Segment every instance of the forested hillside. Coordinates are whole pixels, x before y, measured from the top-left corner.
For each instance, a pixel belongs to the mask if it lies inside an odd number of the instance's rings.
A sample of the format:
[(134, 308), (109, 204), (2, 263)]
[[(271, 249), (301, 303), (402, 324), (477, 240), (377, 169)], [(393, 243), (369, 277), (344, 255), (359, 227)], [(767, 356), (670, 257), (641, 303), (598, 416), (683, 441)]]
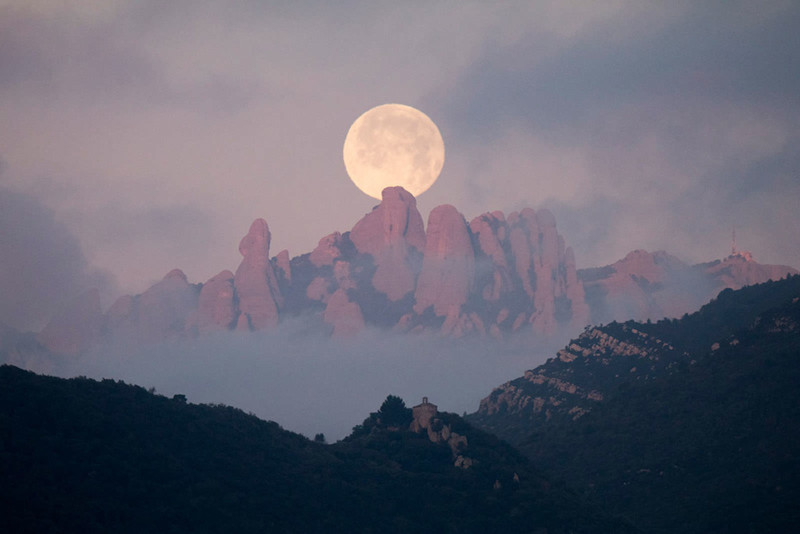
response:
[(491, 436), (476, 430), (453, 414), (440, 414), (464, 439), (463, 449), (473, 462), (468, 466), (456, 466), (448, 443), (432, 441), (427, 433), (368, 419), (351, 438), (331, 446), (310, 440), (230, 407), (189, 404), (180, 394), (171, 399), (114, 380), (62, 379), (40, 376), (5, 365), (0, 368), (0, 527), (3, 532), (399, 532), (486, 532), (499, 528), (522, 532), (630, 532), (634, 530), (583, 502), (578, 496), (535, 471), (525, 457)]
[(509, 437), (537, 465), (612, 512), (624, 515), (647, 532), (787, 532), (800, 522), (800, 513), (795, 505), (800, 497), (800, 350), (800, 276), (720, 294), (718, 298), (694, 314), (670, 322), (613, 324), (588, 331), (546, 364), (497, 389), (469, 419)]

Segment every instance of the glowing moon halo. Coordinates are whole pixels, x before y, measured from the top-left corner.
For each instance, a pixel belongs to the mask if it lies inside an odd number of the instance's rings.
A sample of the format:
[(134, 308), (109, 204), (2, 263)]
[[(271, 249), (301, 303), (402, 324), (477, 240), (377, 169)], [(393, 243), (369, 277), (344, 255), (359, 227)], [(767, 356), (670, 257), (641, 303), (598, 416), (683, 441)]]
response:
[(370, 109), (357, 118), (351, 126), (345, 139), (343, 150), (344, 163), (348, 174), (355, 185), (367, 195), (380, 199), (382, 190), (390, 186), (401, 186), (416, 197), (427, 190), (437, 180), (444, 163), (444, 144), (437, 126), (427, 115), (412, 107), (399, 104), (385, 104)]

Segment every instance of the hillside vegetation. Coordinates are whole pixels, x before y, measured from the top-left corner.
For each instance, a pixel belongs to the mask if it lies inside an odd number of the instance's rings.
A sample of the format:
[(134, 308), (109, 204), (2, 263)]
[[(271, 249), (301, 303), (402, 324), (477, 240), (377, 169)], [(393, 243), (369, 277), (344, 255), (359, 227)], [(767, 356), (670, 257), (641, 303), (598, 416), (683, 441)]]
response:
[(726, 292), (694, 314), (658, 323), (615, 323), (589, 330), (547, 363), (496, 389), (469, 419), (510, 439), (539, 467), (614, 513), (621, 514), (647, 532), (788, 532), (800, 524), (800, 417), (800, 276)]
[(449, 425), (463, 435), (473, 464), (467, 468), (454, 466), (451, 448), (405, 426), (388, 426), (370, 417), (348, 440), (332, 445), (312, 441), (231, 407), (188, 404), (181, 394), (171, 399), (114, 380), (63, 379), (40, 376), (5, 365), (0, 368), (0, 527), (3, 532), (298, 532), (486, 532), (503, 528), (519, 532), (632, 532), (630, 527), (583, 503), (579, 497), (535, 471), (525, 457), (492, 436), (476, 430), (453, 414), (440, 414)]

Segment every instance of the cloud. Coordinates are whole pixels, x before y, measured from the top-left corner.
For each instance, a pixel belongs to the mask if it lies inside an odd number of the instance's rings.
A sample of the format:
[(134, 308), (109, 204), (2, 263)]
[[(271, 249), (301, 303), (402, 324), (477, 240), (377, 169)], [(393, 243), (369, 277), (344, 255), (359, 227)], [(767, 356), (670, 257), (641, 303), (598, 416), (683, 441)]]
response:
[[(172, 269), (181, 268), (194, 282), (204, 282), (208, 277), (202, 278), (208, 269), (222, 270), (235, 267), (239, 257), (238, 242), (221, 240), (217, 230), (219, 223), (215, 213), (190, 204), (160, 206), (156, 204), (136, 206), (117, 201), (110, 201), (91, 210), (65, 212), (64, 218), (72, 227), (80, 229), (82, 236), (92, 243), (92, 248), (86, 251), (92, 262), (107, 266), (116, 276), (129, 280), (138, 280), (138, 285), (129, 291), (140, 292), (159, 280)], [(169, 257), (147, 258), (148, 252), (154, 245), (170, 251)], [(209, 253), (208, 248), (212, 248), (215, 253)]]
[[(466, 68), (444, 108), (444, 125), (454, 125), (465, 163), (461, 164), (466, 210), (479, 209), (480, 200), (491, 199), (493, 210), (505, 202), (551, 207), (569, 244), (574, 246), (580, 267), (611, 263), (634, 248), (665, 249), (691, 262), (705, 261), (724, 254), (732, 225), (755, 237), (747, 245), (759, 261), (799, 265), (800, 251), (793, 241), (794, 219), (776, 225), (769, 211), (786, 214), (788, 206), (800, 204), (800, 182), (785, 179), (800, 170), (794, 147), (800, 144), (800, 76), (800, 54), (793, 25), (800, 17), (800, 11), (789, 3), (773, 2), (757, 12), (745, 5), (730, 10), (730, 5), (677, 3), (645, 9), (620, 9), (570, 35), (544, 40), (533, 30), (502, 46), (485, 47), (482, 55)], [(765, 197), (773, 202), (767, 213), (755, 211), (756, 198), (761, 206)]]
[(113, 286), (113, 281), (109, 275), (90, 268), (74, 235), (56, 220), (52, 212), (32, 197), (0, 186), (0, 294), (0, 323), (24, 330), (38, 330), (59, 309), (79, 294), (91, 288), (97, 288), (107, 294)]

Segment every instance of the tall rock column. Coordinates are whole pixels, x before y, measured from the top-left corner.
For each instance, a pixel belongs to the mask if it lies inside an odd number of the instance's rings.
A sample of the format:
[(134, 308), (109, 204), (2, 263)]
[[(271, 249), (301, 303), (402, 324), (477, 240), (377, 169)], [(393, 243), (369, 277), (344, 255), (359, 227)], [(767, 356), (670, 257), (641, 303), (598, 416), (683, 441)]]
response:
[(522, 288), (529, 297), (534, 298), (537, 281), (535, 276), (531, 276), (533, 271), (532, 266), (534, 246), (538, 244), (538, 238), (539, 230), (533, 210), (525, 209), (521, 213), (513, 212), (508, 216), (509, 237), (512, 255), (514, 259), (514, 268), (522, 284)]
[[(508, 217), (509, 237), (514, 263), (514, 270), (522, 285), (523, 290), (531, 299), (533, 311), (527, 320), (535, 332), (546, 335), (553, 334), (561, 325), (584, 326), (588, 320), (589, 311), (585, 301), (583, 286), (576, 273), (574, 256), (571, 249), (566, 248), (563, 237), (557, 233), (555, 219), (551, 212), (545, 209), (535, 212), (531, 209), (527, 208), (518, 213), (513, 213)], [(515, 319), (515, 329), (524, 324), (524, 315)]]
[(234, 275), (228, 270), (224, 270), (207, 281), (203, 286), (200, 293), (196, 318), (196, 327), (199, 332), (203, 333), (216, 330), (225, 330), (231, 327), (235, 319), (234, 284)]
[(238, 297), (240, 314), (237, 324), (237, 329), (252, 329), (257, 330), (276, 326), (279, 318), (278, 310), (281, 299), (276, 277), (269, 259), (269, 250), (271, 235), (267, 224), (264, 220), (259, 218), (252, 223), (248, 233), (240, 242), (239, 251), (243, 255), (243, 259), (235, 274), (234, 285)]
[(501, 296), (513, 290), (508, 261), (504, 248), (504, 244), (507, 238), (508, 229), (503, 212), (498, 211), (491, 213), (486, 213), (475, 218), (469, 223), (470, 230), (477, 239), (477, 245), (483, 256), (481, 265), (476, 265), (476, 276), (483, 280), (475, 280), (483, 286), (476, 289), (484, 300), (488, 302), (496, 302), (500, 300)]
[(433, 209), (429, 215), (425, 251), (422, 268), (416, 287), (414, 311), (420, 315), (431, 305), (436, 316), (450, 316), (466, 302), (473, 285), (475, 259), (468, 228), (464, 218), (452, 205), (442, 205)]
[(539, 231), (538, 242), (534, 244), (534, 251), (533, 264), (537, 282), (537, 290), (534, 296), (534, 303), (535, 311), (530, 320), (535, 332), (543, 334), (553, 334), (557, 327), (558, 317), (556, 317), (556, 298), (565, 297), (565, 282), (562, 278), (564, 274), (560, 268), (564, 263), (564, 242), (562, 237), (557, 233), (555, 219), (551, 212), (547, 210), (540, 210), (536, 215), (537, 226)]
[(416, 199), (402, 187), (388, 187), (382, 191), (382, 201), (373, 211), (362, 218), (353, 228), (350, 233), (350, 239), (360, 254), (371, 254), (377, 267), (372, 279), (372, 285), (376, 290), (385, 294), (392, 301), (397, 301), (413, 290), (418, 267), (415, 263), (415, 256), (424, 249), (426, 240), (422, 218), (416, 207)]

